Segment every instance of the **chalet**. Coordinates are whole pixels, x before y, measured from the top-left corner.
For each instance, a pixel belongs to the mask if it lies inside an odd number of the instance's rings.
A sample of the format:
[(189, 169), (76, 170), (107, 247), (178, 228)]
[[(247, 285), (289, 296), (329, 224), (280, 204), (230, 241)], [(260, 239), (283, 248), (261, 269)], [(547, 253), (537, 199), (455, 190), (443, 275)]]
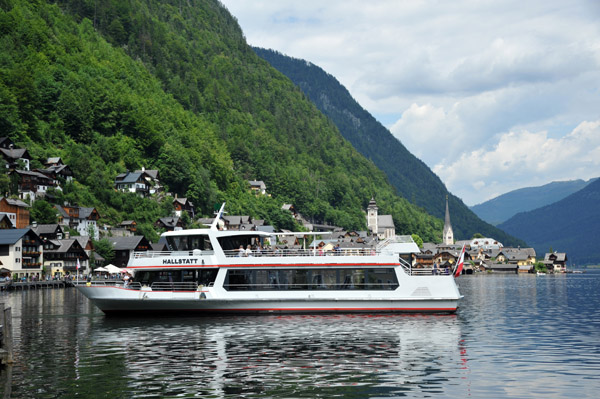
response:
[(10, 138), (3, 136), (4, 137), (0, 137), (0, 148), (5, 149), (9, 149), (15, 146), (14, 145), (13, 141)]
[(266, 193), (266, 186), (264, 182), (263, 181), (251, 180), (253, 181), (248, 181), (251, 191), (256, 194), (260, 194), (265, 195)]
[(194, 218), (194, 206), (192, 202), (186, 198), (177, 198), (177, 195), (173, 201), (173, 205), (175, 213), (176, 216), (181, 217), (183, 212), (187, 212), (190, 216), (192, 218)]
[(53, 158), (48, 158), (45, 163), (46, 169), (35, 169), (35, 171), (43, 174), (49, 178), (53, 180), (55, 186), (60, 187), (60, 184), (64, 182), (68, 182), (72, 181), (73, 177), (73, 173), (71, 169), (68, 165), (64, 165), (60, 157), (55, 157)]
[(30, 206), (21, 200), (17, 200), (4, 197), (0, 197), (0, 213), (6, 213), (9, 217), (15, 227), (18, 229), (26, 228), (30, 223), (30, 215), (29, 210)]
[(543, 262), (546, 267), (549, 271), (557, 273), (562, 272), (566, 272), (566, 267), (567, 257), (566, 253), (552, 252), (554, 253), (546, 253)]
[(43, 261), (42, 241), (37, 234), (28, 228), (22, 228), (20, 229), (8, 229), (0, 230), (0, 261), (3, 267), (9, 270), (13, 278), (32, 277), (41, 277)]
[(13, 148), (12, 146), (9, 148), (0, 148), (0, 156), (2, 156), (4, 160), (6, 169), (11, 170), (21, 169), (28, 170), (30, 169), (30, 165), (31, 157), (26, 149), (22, 148)]
[(138, 173), (142, 174), (143, 178), (146, 180), (148, 188), (148, 194), (152, 195), (159, 192), (163, 189), (162, 185), (160, 183), (159, 174), (158, 170), (149, 170), (142, 168), (141, 170), (137, 170), (133, 173)]
[(250, 216), (237, 216), (233, 215), (231, 216), (227, 215), (222, 217), (225, 223), (225, 228), (228, 230), (240, 230), (240, 225), (245, 225), (252, 224), (252, 220)]
[(119, 227), (127, 230), (133, 233), (135, 233), (137, 229), (137, 223), (133, 220), (124, 220), (119, 226)]
[(149, 194), (149, 190), (150, 188), (145, 178), (142, 173), (128, 172), (117, 175), (115, 179), (115, 189), (125, 192), (135, 193), (143, 197)]
[(126, 267), (130, 258), (133, 254), (133, 252), (142, 252), (151, 250), (151, 243), (143, 236), (135, 236), (131, 237), (112, 237), (108, 239), (113, 247), (115, 255), (113, 262), (117, 267)]
[(156, 228), (163, 229), (167, 231), (172, 231), (179, 230), (183, 229), (183, 221), (178, 217), (164, 217), (166, 218), (161, 218), (153, 224)]
[(93, 238), (97, 240), (99, 239), (99, 234), (97, 226), (97, 222), (100, 217), (95, 208), (72, 206), (68, 205), (62, 206), (55, 206), (58, 211), (59, 217), (59, 224), (69, 227), (78, 231), (79, 235), (88, 236), (92, 230), (93, 232)]
[(54, 186), (54, 181), (47, 176), (37, 171), (21, 170), (13, 170), (8, 174), (11, 176), (16, 176), (18, 186), (19, 198), (24, 199), (28, 198), (33, 199), (37, 197), (45, 197), (47, 189)]
[(63, 227), (59, 224), (40, 224), (34, 223), (29, 227), (43, 240), (59, 240), (64, 238), (64, 231)]
[(13, 221), (12, 221), (7, 213), (0, 213), (0, 229), (11, 229), (15, 228)]
[(519, 272), (529, 272), (533, 270), (534, 264), (536, 261), (536, 254), (534, 248), (502, 248), (498, 253), (496, 257), (496, 261), (503, 263), (515, 264), (519, 267)]
[(60, 278), (66, 275), (73, 275), (78, 273), (77, 266), (79, 262), (79, 273), (87, 274), (91, 271), (88, 266), (89, 262), (89, 257), (79, 240), (75, 239), (48, 240), (44, 245), (44, 256), (45, 254), (44, 266), (51, 272), (52, 276)]

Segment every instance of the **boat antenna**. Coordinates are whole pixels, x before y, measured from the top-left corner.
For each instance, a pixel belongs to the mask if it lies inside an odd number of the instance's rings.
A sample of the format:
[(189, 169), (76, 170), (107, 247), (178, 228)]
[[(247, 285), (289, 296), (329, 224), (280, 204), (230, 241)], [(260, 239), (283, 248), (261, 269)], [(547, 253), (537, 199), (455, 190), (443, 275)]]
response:
[(218, 230), (218, 228), (217, 226), (219, 221), (224, 213), (225, 204), (227, 204), (224, 201), (219, 211), (217, 212), (215, 212), (215, 218), (210, 227), (211, 230)]

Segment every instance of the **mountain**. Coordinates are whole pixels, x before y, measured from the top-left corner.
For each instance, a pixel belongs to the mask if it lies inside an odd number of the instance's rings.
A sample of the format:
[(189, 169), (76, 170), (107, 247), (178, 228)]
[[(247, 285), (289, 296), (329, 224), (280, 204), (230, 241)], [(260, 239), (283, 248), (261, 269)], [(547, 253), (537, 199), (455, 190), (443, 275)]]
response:
[(600, 264), (600, 209), (600, 179), (596, 179), (581, 190), (555, 203), (527, 212), (519, 213), (500, 225), (502, 229), (523, 239), (535, 248), (539, 256), (552, 249), (559, 252), (566, 252), (569, 262), (579, 265)]
[[(154, 221), (172, 212), (172, 204), (165, 198), (144, 199), (114, 190), (114, 178), (127, 170), (156, 169), (167, 191), (192, 200), (200, 214), (211, 215), (216, 204), (226, 200), (229, 213), (249, 215), (280, 227), (294, 228), (292, 219), (280, 210), (283, 203), (293, 203), (298, 211), (317, 222), (325, 222), (351, 229), (366, 229), (364, 210), (373, 195), (382, 213), (392, 215), (399, 234), (417, 233), (425, 240), (440, 240), (443, 222), (398, 195), (380, 170), (352, 147), (336, 128), (289, 79), (256, 55), (248, 45), (237, 22), (218, 0), (130, 0), (126, 1), (64, 0), (45, 1), (1, 0), (0, 5), (0, 135), (7, 136), (30, 153), (32, 168), (40, 167), (47, 157), (61, 157), (72, 169), (76, 180), (51, 193), (54, 202), (98, 207), (102, 223), (117, 224), (126, 219), (136, 219), (138, 230), (152, 236)], [(264, 180), (269, 196), (251, 195), (247, 180)]]
[(510, 236), (503, 231), (481, 220), (457, 197), (449, 193), (442, 181), (420, 160), (409, 152), (389, 131), (355, 101), (345, 87), (339, 83), (337, 79), (312, 63), (286, 56), (276, 51), (254, 47), (254, 51), (295, 83), (321, 111), (333, 121), (343, 136), (362, 154), (370, 160), (385, 173), (390, 182), (402, 196), (438, 218), (443, 218), (445, 213), (445, 198), (448, 194), (452, 225), (455, 237), (459, 239), (469, 239), (476, 233), (495, 238), (507, 245), (525, 245), (522, 241)]
[(524, 188), (508, 192), (483, 203), (471, 207), (471, 210), (482, 219), (494, 225), (497, 225), (509, 219), (518, 213), (533, 210), (556, 202), (582, 189), (594, 180), (572, 180), (568, 181), (553, 182), (542, 186)]

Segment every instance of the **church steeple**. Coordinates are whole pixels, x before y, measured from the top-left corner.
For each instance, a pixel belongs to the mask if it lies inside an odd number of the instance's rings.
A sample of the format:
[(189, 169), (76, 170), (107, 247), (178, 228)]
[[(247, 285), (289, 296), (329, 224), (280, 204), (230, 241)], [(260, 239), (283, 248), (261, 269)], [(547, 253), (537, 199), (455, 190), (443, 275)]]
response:
[(370, 231), (373, 235), (378, 233), (378, 208), (374, 199), (374, 197), (372, 197), (367, 208), (367, 226)]
[(454, 239), (453, 232), (450, 220), (449, 208), (448, 203), (448, 197), (446, 194), (446, 202), (445, 221), (443, 231), (443, 235), (442, 239), (444, 244), (449, 245), (454, 244)]

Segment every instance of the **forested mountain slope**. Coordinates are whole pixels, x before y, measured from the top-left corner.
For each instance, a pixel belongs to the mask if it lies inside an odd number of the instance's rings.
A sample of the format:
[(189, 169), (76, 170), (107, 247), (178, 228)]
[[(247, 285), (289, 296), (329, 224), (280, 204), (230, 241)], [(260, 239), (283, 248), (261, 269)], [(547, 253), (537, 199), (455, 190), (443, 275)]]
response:
[[(168, 190), (191, 199), (203, 214), (211, 214), (215, 203), (227, 200), (230, 214), (249, 214), (280, 226), (288, 222), (279, 209), (283, 202), (294, 203), (301, 214), (353, 230), (366, 228), (363, 210), (374, 195), (382, 213), (391, 213), (399, 233), (417, 233), (426, 240), (440, 240), (443, 223), (397, 195), (382, 172), (353, 148), (326, 117), (288, 79), (255, 54), (247, 44), (236, 21), (217, 0), (192, 1), (121, 0), (62, 0), (50, 1), (2, 0), (0, 4), (0, 132), (30, 151), (35, 168), (43, 158), (60, 156), (74, 170), (76, 182), (55, 195), (58, 201), (98, 207), (105, 222), (114, 223), (133, 218), (149, 227), (158, 216), (169, 212), (169, 204), (120, 193), (112, 189), (116, 174), (143, 167), (158, 169)], [(272, 198), (248, 194), (247, 179), (264, 180)]]
[(600, 215), (600, 179), (596, 179), (579, 191), (553, 204), (527, 212), (520, 213), (498, 226), (503, 229), (524, 239), (535, 248), (539, 256), (552, 249), (561, 252), (566, 252), (570, 262), (580, 265), (589, 264), (600, 264)]
[(494, 225), (497, 225), (509, 219), (518, 213), (533, 210), (556, 202), (582, 189), (589, 184), (592, 180), (585, 181), (580, 179), (577, 180), (554, 182), (538, 187), (529, 187), (516, 190), (506, 193), (483, 203), (471, 207), (471, 210), (475, 213), (482, 219)]
[(382, 170), (401, 195), (436, 217), (443, 218), (445, 211), (445, 195), (449, 195), (449, 204), (454, 234), (458, 239), (467, 239), (478, 233), (498, 239), (506, 245), (525, 245), (522, 241), (515, 238), (481, 220), (457, 197), (448, 192), (442, 181), (420, 160), (412, 154), (382, 125), (353, 99), (347, 89), (332, 76), (313, 64), (305, 61), (286, 56), (276, 51), (259, 48), (254, 48), (255, 52), (298, 85), (317, 107), (334, 122), (342, 134), (353, 146)]

